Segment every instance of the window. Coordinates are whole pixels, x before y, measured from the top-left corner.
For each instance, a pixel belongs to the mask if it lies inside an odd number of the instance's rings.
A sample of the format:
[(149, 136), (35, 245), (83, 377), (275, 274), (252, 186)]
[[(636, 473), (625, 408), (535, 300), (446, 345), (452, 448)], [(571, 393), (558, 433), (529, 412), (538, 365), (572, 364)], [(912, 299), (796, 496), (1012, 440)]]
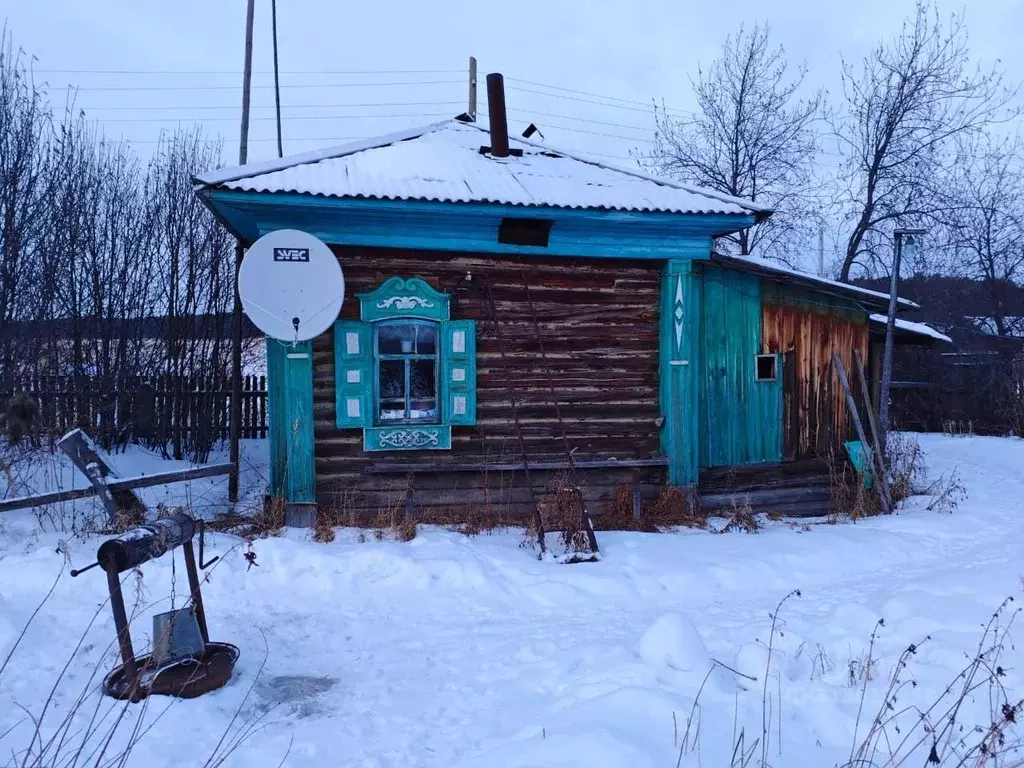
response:
[(774, 381), (778, 379), (777, 370), (777, 360), (778, 356), (774, 354), (756, 355), (756, 381)]
[(438, 358), (437, 324), (412, 321), (393, 321), (376, 324), (377, 410), (376, 420), (378, 424), (391, 424), (399, 422), (436, 422), (438, 414), (437, 384)]
[(450, 298), (420, 278), (391, 277), (371, 292), (357, 294), (360, 320), (340, 319), (334, 325), (336, 420), (338, 429), (362, 429), (364, 451), (425, 450), (450, 450), (452, 427), (476, 425), (476, 346), (475, 321), (450, 319)]

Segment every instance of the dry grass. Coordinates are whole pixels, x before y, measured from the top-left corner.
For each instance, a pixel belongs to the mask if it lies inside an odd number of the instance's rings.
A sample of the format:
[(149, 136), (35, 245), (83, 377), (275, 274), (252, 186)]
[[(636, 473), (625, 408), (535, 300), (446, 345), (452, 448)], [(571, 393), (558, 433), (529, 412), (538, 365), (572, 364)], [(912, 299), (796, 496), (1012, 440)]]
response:
[(742, 504), (738, 504), (733, 500), (731, 509), (728, 514), (726, 524), (715, 532), (720, 533), (727, 533), (740, 531), (747, 533), (756, 533), (761, 527), (759, 519), (748, 502)]
[(334, 528), (331, 524), (330, 516), (318, 508), (313, 531), (313, 540), (319, 543), (332, 543), (335, 539), (335, 533)]
[(829, 523), (835, 523), (842, 519), (856, 520), (865, 517), (878, 515), (881, 511), (881, 504), (877, 490), (864, 488), (862, 480), (857, 474), (850, 463), (843, 458), (830, 455), (828, 461), (830, 480), (830, 506)]
[(644, 508), (641, 504), (641, 513), (638, 518), (634, 513), (633, 485), (620, 485), (615, 490), (613, 498), (603, 502), (601, 506), (601, 512), (594, 521), (595, 530), (607, 530), (653, 532), (658, 532), (658, 528), (652, 523), (644, 513)]
[(584, 487), (578, 473), (560, 472), (552, 480), (548, 487), (548, 498), (540, 504), (546, 531), (559, 533), (561, 543), (568, 553), (590, 552), (591, 548), (586, 526), (587, 512), (584, 497)]
[(280, 498), (270, 498), (265, 501), (264, 505), (255, 512), (251, 519), (251, 523), (240, 532), (244, 538), (254, 539), (281, 535), (285, 527), (285, 500)]
[(665, 485), (662, 489), (657, 500), (652, 504), (642, 508), (642, 513), (652, 525), (660, 529), (679, 527), (708, 528), (707, 514), (701, 506), (699, 497), (693, 489), (677, 486)]

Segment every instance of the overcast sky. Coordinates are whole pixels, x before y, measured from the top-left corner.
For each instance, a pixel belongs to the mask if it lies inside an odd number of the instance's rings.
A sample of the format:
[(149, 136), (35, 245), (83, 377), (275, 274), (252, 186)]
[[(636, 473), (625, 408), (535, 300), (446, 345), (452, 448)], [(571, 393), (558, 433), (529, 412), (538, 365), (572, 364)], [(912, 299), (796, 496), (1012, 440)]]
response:
[[(286, 154), (419, 125), (457, 114), (466, 108), (466, 68), (470, 54), (479, 60), (483, 113), (483, 74), (497, 70), (506, 74), (511, 125), (515, 131), (537, 121), (551, 146), (580, 150), (627, 162), (631, 150), (648, 148), (653, 121), (649, 104), (655, 98), (680, 111), (694, 109), (688, 77), (716, 55), (725, 36), (745, 22), (769, 22), (776, 42), (784, 44), (794, 65), (807, 64), (809, 82), (827, 87), (838, 98), (840, 57), (858, 60), (881, 35), (891, 34), (913, 7), (913, 0), (810, 1), (806, 0), (571, 0), (523, 0), (506, 4), (444, 0), (362, 3), (321, 0), (279, 0), (278, 21)], [(209, 133), (227, 138), (226, 159), (236, 160), (245, 0), (177, 0), (171, 4), (129, 0), (39, 0), (7, 4), (7, 24), (16, 44), (35, 56), (36, 79), (47, 82), (55, 99), (63, 101), (67, 85), (79, 85), (74, 103), (102, 123), (108, 136), (131, 138), (145, 155), (163, 128), (202, 121)], [(1024, 0), (968, 0), (966, 11), (973, 52), (983, 60), (1000, 59), (1010, 77), (1024, 81), (1024, 51), (1016, 39), (1024, 25)], [(257, 0), (251, 160), (275, 155), (271, 66), (270, 0)], [(948, 3), (945, 13), (964, 6)]]

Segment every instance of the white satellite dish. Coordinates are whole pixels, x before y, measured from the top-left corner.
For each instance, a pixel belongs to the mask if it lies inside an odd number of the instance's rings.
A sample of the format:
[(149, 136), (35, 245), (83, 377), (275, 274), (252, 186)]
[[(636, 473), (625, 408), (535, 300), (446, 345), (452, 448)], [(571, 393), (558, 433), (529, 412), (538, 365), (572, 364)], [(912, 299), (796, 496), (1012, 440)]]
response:
[(326, 331), (336, 320), (344, 300), (345, 282), (340, 263), (328, 246), (314, 236), (298, 230), (285, 229), (272, 232), (260, 238), (249, 248), (239, 269), (238, 286), (243, 309), (254, 324), (270, 337), (284, 341), (307, 341)]

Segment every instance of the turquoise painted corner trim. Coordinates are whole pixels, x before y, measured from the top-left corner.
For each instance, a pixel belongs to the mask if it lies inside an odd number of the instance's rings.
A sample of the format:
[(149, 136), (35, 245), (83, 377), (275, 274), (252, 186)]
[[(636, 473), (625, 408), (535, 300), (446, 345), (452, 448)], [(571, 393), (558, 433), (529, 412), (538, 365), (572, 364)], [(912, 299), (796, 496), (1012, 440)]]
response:
[(311, 342), (291, 344), (268, 338), (266, 342), (268, 367), (268, 396), (270, 411), (271, 495), (283, 498), (289, 503), (316, 503), (313, 421), (313, 371)]
[(389, 278), (374, 290), (370, 292), (355, 294), (360, 302), (361, 317), (363, 321), (370, 322), (387, 319), (410, 318), (444, 321), (449, 319), (450, 296), (437, 291), (421, 278), (415, 277), (404, 279), (398, 276)]
[(668, 460), (668, 482), (673, 485), (694, 485), (698, 478), (698, 368), (701, 294), (699, 277), (690, 261), (668, 261), (662, 270), (660, 297), (659, 368), (661, 413), (664, 420), (660, 434), (661, 450)]
[[(545, 256), (653, 259), (707, 259), (712, 237), (750, 227), (755, 217), (744, 214), (685, 214), (436, 202), (329, 198), (306, 195), (255, 193), (221, 190), (202, 193), (220, 220), (249, 243), (268, 232), (284, 228), (304, 230), (331, 244)], [(497, 242), (498, 225), (504, 217), (549, 219), (553, 222), (547, 247), (521, 246)]]
[(425, 425), (419, 426), (372, 427), (364, 429), (364, 452), (405, 450), (447, 450), (451, 448), (451, 427), (446, 425)]

